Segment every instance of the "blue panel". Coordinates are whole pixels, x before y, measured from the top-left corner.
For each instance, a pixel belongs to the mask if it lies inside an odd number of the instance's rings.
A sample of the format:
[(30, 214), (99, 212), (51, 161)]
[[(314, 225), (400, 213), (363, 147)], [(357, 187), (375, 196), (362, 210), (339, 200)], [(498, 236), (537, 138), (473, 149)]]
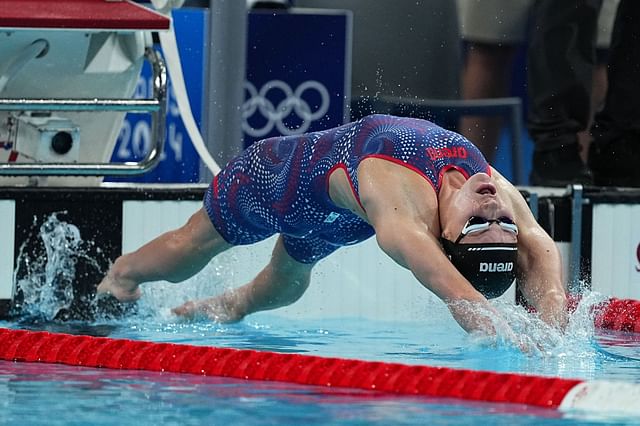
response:
[[(169, 77), (169, 94), (167, 114), (165, 148), (158, 166), (144, 175), (133, 177), (104, 179), (108, 181), (146, 182), (153, 183), (186, 183), (199, 181), (200, 161), (187, 133), (179, 112)], [(185, 82), (196, 124), (201, 128), (203, 104), (203, 87), (205, 67), (205, 54), (208, 14), (206, 9), (186, 8), (173, 11), (174, 25), (180, 54)], [(150, 115), (129, 113), (126, 117), (112, 157), (112, 162), (137, 161), (145, 157), (151, 142)], [(136, 91), (135, 98), (152, 98), (151, 70), (149, 64), (145, 63)], [(162, 51), (157, 45), (156, 50)]]
[(247, 64), (247, 80), (245, 84), (245, 102), (242, 109), (245, 146), (267, 137), (327, 129), (344, 123), (346, 106), (350, 97), (350, 61), (349, 52), (351, 17), (348, 13), (315, 14), (290, 12), (254, 11), (249, 14)]

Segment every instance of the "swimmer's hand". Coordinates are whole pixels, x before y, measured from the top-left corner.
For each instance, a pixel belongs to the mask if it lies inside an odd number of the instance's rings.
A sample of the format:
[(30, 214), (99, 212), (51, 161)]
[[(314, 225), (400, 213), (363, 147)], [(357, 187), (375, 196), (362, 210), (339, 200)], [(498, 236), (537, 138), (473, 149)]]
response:
[(198, 319), (203, 318), (220, 323), (229, 323), (238, 322), (245, 317), (239, 311), (233, 302), (233, 295), (227, 292), (215, 297), (194, 301), (189, 301), (180, 306), (172, 309), (172, 313), (186, 319)]
[(110, 270), (108, 274), (103, 279), (97, 288), (97, 297), (103, 297), (103, 295), (111, 295), (121, 302), (133, 302), (137, 300), (141, 297), (141, 291), (137, 282), (129, 279), (119, 278), (115, 277), (115, 274)]
[(534, 341), (531, 337), (526, 335), (521, 334), (515, 338), (515, 340), (511, 342), (512, 344), (525, 354), (531, 356), (542, 356), (544, 353), (542, 346)]
[(528, 336), (523, 334), (517, 335), (511, 331), (500, 335), (491, 335), (481, 332), (473, 332), (469, 333), (469, 336), (474, 343), (481, 346), (492, 347), (508, 347), (516, 349), (529, 356), (537, 356), (545, 354), (539, 344), (537, 344)]

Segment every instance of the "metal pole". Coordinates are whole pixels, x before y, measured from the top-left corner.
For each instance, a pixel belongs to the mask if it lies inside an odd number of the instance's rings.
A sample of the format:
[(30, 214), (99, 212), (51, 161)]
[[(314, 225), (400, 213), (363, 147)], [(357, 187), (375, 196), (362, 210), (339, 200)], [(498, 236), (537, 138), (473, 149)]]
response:
[(524, 173), (524, 167), (522, 159), (522, 107), (521, 103), (514, 103), (510, 112), (510, 128), (512, 135), (511, 147), (512, 163), (512, 171), (516, 186), (517, 185), (523, 185), (526, 180)]
[(570, 276), (568, 285), (570, 294), (579, 294), (583, 289), (580, 282), (581, 272), (582, 225), (583, 203), (583, 185), (576, 184), (571, 186), (572, 200), (571, 242), (569, 271)]
[[(208, 76), (205, 91), (206, 119), (205, 123), (207, 146), (214, 159), (222, 166), (243, 149), (241, 124), (242, 125), (241, 107), (243, 99), (243, 88), (246, 71), (247, 9), (246, 0), (210, 0)], [(211, 179), (211, 175), (208, 171), (202, 175), (204, 181)]]
[(25, 111), (107, 111), (144, 112), (152, 112), (159, 111), (161, 107), (161, 101), (154, 99), (66, 99), (35, 99), (18, 98), (14, 99), (0, 99), (0, 111), (6, 110)]

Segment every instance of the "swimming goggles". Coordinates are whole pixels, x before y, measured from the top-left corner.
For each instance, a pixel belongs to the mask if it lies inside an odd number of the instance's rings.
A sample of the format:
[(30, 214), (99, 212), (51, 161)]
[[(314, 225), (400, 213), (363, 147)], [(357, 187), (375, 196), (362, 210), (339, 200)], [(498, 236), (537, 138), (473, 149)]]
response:
[(458, 244), (461, 239), (467, 235), (487, 230), (491, 224), (496, 223), (501, 228), (516, 235), (518, 234), (518, 227), (509, 217), (500, 217), (496, 219), (488, 219), (478, 216), (472, 216), (465, 224), (458, 238), (456, 239), (455, 244)]

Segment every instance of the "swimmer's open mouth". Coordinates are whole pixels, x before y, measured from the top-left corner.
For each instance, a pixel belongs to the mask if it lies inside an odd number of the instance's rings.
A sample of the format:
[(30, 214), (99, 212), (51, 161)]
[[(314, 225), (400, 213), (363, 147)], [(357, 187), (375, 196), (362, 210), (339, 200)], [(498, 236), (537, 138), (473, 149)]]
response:
[(496, 186), (490, 183), (486, 183), (479, 186), (476, 192), (482, 195), (495, 195), (496, 193)]

